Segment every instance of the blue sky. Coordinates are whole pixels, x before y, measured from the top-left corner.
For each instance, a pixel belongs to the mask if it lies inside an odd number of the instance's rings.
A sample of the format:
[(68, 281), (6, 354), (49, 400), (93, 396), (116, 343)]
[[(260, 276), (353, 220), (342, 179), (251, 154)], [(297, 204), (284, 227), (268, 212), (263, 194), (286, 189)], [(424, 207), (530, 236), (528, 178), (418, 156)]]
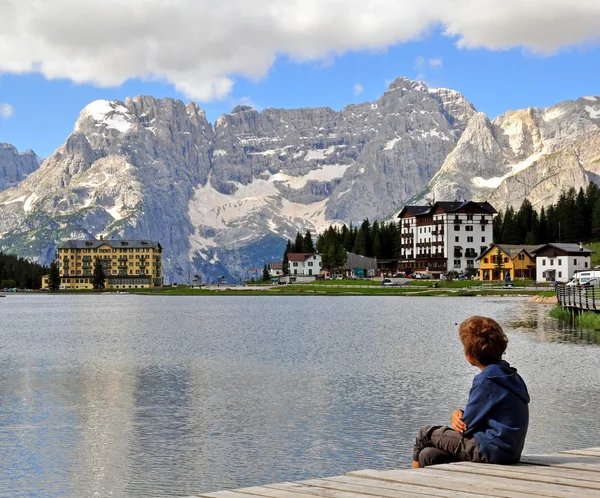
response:
[[(384, 92), (389, 82), (399, 76), (424, 80), (430, 87), (445, 87), (458, 90), (481, 111), (492, 118), (508, 110), (531, 106), (542, 107), (583, 96), (600, 94), (600, 49), (593, 45), (560, 49), (550, 54), (534, 53), (521, 47), (505, 49), (473, 48), (458, 48), (458, 37), (443, 35), (439, 28), (413, 41), (404, 41), (380, 50), (350, 50), (336, 57), (295, 63), (286, 56), (278, 56), (262, 76), (253, 78), (227, 73), (235, 85), (227, 96), (204, 101), (194, 99), (177, 89), (175, 84), (132, 78), (119, 85), (102, 86), (90, 83), (75, 83), (68, 78), (48, 79), (35, 71), (22, 74), (0, 73), (0, 142), (10, 142), (22, 151), (31, 148), (40, 156), (47, 157), (63, 143), (72, 130), (81, 109), (95, 99), (122, 99), (140, 94), (198, 101), (212, 122), (239, 103), (246, 103), (260, 109), (268, 107), (289, 108), (327, 106), (337, 110), (348, 104), (374, 100)], [(359, 85), (363, 92), (357, 92), (355, 85)]]

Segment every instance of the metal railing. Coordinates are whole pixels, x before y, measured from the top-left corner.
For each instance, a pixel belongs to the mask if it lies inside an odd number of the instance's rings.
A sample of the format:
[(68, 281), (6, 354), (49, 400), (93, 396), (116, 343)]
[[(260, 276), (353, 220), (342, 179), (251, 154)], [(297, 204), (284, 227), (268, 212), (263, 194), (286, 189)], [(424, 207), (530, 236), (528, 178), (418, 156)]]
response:
[(597, 292), (595, 287), (557, 285), (556, 290), (558, 302), (562, 307), (583, 310), (591, 310), (596, 311), (600, 310), (600, 288)]

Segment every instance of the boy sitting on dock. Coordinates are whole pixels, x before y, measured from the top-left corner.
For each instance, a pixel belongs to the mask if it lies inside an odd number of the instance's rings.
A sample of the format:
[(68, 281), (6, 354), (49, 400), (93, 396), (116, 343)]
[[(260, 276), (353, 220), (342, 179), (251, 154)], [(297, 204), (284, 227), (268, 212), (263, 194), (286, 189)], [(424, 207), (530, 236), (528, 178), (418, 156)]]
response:
[(413, 452), (413, 468), (462, 461), (499, 464), (511, 464), (519, 461), (524, 445), (529, 419), (528, 405), (530, 398), (525, 383), (515, 369), (501, 359), (508, 344), (508, 338), (498, 323), (492, 319), (473, 315), (459, 326), (459, 334), (467, 361), (482, 370), (474, 379), (465, 410), (455, 410), (451, 415), (452, 428), (445, 426), (431, 426), (422, 428), (416, 440)]

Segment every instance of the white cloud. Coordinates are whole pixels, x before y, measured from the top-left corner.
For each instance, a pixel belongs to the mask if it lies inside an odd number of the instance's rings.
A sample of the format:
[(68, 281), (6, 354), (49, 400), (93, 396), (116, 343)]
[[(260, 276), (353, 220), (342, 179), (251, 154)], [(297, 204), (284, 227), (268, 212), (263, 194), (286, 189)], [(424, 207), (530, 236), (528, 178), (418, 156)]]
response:
[(353, 87), (353, 93), (355, 96), (359, 96), (360, 95), (364, 92), (364, 88), (360, 83), (356, 83)]
[(1, 103), (0, 101), (0, 117), (6, 119), (10, 118), (13, 114), (14, 110), (13, 106), (7, 103)]
[(434, 69), (441, 68), (443, 65), (443, 61), (441, 57), (436, 57), (438, 58), (429, 59), (428, 62), (429, 66)]
[(131, 78), (155, 79), (169, 82), (186, 95), (201, 101), (229, 96), (237, 76), (257, 79), (264, 77), (278, 55), (297, 62), (331, 62), (336, 56), (351, 51), (384, 49), (392, 45), (420, 38), (441, 24), (446, 35), (456, 37), (459, 47), (497, 49), (522, 47), (530, 51), (547, 54), (564, 47), (597, 42), (600, 35), (600, 2), (595, 0), (430, 0), (426, 3), (409, 0), (254, 0), (178, 0), (172, 3), (161, 0), (107, 0), (101, 1), (61, 0), (1, 0), (0, 17), (3, 21), (0, 33), (0, 73), (39, 72), (49, 79), (62, 78), (104, 86), (116, 86)]

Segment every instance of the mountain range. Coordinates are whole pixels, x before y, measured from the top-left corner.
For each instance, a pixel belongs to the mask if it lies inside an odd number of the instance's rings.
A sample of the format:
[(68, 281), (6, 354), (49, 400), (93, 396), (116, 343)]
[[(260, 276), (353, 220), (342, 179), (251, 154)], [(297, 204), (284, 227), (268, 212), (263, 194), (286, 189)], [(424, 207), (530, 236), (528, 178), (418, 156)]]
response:
[(42, 163), (31, 150), (21, 155), (10, 145), (0, 145), (0, 248), (48, 264), (59, 242), (74, 238), (110, 237), (158, 240), (163, 247), (165, 276), (172, 281), (186, 279), (191, 275), (248, 277), (247, 270), (281, 258), (286, 237), (293, 238), (298, 230), (318, 231), (333, 223), (359, 223), (365, 218), (390, 219), (404, 204), (459, 199), (489, 200), (497, 209), (519, 205), (526, 197), (537, 207), (555, 202), (564, 186), (584, 187), (600, 178), (600, 98), (591, 96), (543, 109), (533, 108), (507, 112), (491, 121), (456, 90), (428, 88), (424, 83), (399, 77), (378, 100), (334, 111), (328, 108), (266, 109), (261, 112), (240, 105), (211, 124), (196, 103), (140, 96), (124, 101), (95, 101), (83, 109), (67, 141)]

